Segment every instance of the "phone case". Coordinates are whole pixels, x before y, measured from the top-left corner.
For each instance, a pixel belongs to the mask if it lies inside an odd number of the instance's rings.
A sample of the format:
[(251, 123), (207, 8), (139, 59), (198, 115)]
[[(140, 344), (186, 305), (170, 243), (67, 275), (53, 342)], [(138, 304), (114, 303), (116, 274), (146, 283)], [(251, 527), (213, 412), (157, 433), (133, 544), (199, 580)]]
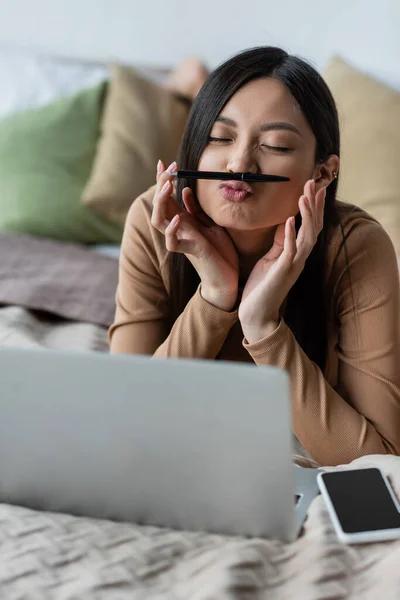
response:
[[(326, 471), (318, 473), (317, 478), (318, 486), (324, 499), (337, 536), (340, 541), (347, 544), (357, 544), (392, 540), (400, 538), (400, 528), (380, 530), (366, 531), (354, 533), (347, 533), (343, 531), (335, 509), (323, 479), (324, 474), (329, 473)], [(400, 513), (400, 505), (394, 493), (386, 476), (381, 469), (378, 468), (396, 508)]]

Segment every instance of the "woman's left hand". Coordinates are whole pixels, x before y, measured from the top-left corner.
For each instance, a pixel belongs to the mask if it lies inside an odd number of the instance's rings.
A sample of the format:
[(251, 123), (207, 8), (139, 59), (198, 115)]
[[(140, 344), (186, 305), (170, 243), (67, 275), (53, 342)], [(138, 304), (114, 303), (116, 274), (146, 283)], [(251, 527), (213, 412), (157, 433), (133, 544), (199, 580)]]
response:
[(251, 273), (244, 288), (239, 308), (238, 315), (245, 338), (250, 343), (260, 340), (274, 331), (278, 325), (280, 308), (290, 290), (300, 275), (323, 227), (323, 223), (326, 188), (322, 188), (315, 193), (315, 180), (308, 180), (304, 187), (304, 193), (299, 200), (299, 207), (302, 219), (302, 223), (296, 239), (295, 218), (291, 217), (277, 226), (272, 247), (256, 264)]

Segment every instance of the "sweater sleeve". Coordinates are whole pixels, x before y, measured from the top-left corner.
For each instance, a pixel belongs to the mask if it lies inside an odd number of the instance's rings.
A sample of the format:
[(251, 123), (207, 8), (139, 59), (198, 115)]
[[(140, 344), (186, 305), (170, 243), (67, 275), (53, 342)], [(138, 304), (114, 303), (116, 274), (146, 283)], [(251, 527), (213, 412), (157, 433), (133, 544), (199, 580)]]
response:
[(287, 370), (291, 378), (293, 431), (310, 455), (321, 464), (330, 465), (347, 463), (363, 454), (400, 454), (400, 326), (399, 279), (396, 258), (392, 243), (380, 225), (370, 220), (347, 236), (348, 269), (342, 250), (333, 267), (332, 278), (335, 282), (334, 303), (339, 326), (338, 355), (338, 382), (334, 389), (329, 385), (319, 367), (308, 358), (283, 320), (269, 336), (252, 344), (243, 341), (244, 346), (258, 365), (272, 365)]
[(112, 353), (148, 354), (160, 357), (172, 357), (214, 359), (222, 347), (231, 327), (237, 320), (237, 311), (226, 312), (215, 307), (201, 297), (201, 284), (169, 332), (168, 329), (168, 314), (169, 306), (166, 276), (163, 268), (167, 254), (164, 236), (151, 225), (152, 200), (154, 193), (154, 187), (134, 201), (130, 209), (125, 225), (120, 257), (115, 319), (109, 331), (110, 347)]

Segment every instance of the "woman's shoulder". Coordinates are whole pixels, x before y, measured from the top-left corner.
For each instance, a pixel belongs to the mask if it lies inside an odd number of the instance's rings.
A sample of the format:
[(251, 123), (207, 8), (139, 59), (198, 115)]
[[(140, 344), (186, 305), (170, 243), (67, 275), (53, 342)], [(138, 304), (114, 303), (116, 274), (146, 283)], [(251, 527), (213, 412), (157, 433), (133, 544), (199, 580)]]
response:
[(336, 202), (337, 212), (340, 219), (341, 223), (344, 228), (351, 228), (370, 227), (372, 224), (372, 229), (376, 226), (381, 227), (378, 221), (368, 213), (358, 206), (356, 205), (337, 200)]
[(145, 243), (149, 248), (153, 246), (158, 254), (165, 255), (166, 252), (164, 236), (151, 225), (151, 220), (153, 209), (153, 201), (156, 189), (156, 185), (154, 185), (134, 200), (127, 214), (124, 230), (124, 242), (127, 244)]
[(332, 226), (328, 241), (327, 259), (330, 273), (338, 276), (350, 265), (359, 268), (364, 273), (379, 268), (389, 273), (393, 272), (397, 273), (397, 260), (393, 244), (388, 234), (379, 222), (368, 213), (355, 205), (337, 201), (337, 213), (340, 221)]
[(153, 200), (155, 193), (156, 185), (153, 185), (146, 191), (137, 197), (132, 203), (127, 214), (125, 225), (132, 226), (136, 226), (144, 222), (149, 222), (151, 218), (153, 204)]
[(329, 238), (329, 243), (333, 248), (337, 250), (342, 246), (344, 241), (353, 245), (359, 243), (366, 244), (367, 241), (372, 242), (372, 240), (385, 246), (394, 247), (386, 231), (378, 221), (368, 213), (356, 205), (343, 202), (337, 200), (336, 204), (339, 221), (332, 226)]

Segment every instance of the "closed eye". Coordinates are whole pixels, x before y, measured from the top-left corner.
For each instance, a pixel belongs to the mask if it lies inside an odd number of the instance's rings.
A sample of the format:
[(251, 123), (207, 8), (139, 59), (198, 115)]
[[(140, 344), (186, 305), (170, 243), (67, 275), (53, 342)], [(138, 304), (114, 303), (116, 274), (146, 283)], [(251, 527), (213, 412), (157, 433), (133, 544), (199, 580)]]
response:
[(222, 142), (229, 142), (232, 140), (229, 138), (220, 138), (209, 136), (208, 139), (209, 142), (217, 142), (215, 143)]
[(262, 144), (262, 145), (270, 150), (277, 152), (285, 153), (290, 152), (290, 149), (286, 147), (272, 146), (266, 144)]
[[(291, 149), (286, 147), (274, 146), (273, 146), (266, 144), (262, 144), (262, 146), (268, 148), (269, 150), (281, 153), (286, 153), (291, 151)], [(223, 143), (230, 142), (233, 140), (230, 138), (222, 138), (211, 136), (208, 137), (208, 142), (219, 143)]]

